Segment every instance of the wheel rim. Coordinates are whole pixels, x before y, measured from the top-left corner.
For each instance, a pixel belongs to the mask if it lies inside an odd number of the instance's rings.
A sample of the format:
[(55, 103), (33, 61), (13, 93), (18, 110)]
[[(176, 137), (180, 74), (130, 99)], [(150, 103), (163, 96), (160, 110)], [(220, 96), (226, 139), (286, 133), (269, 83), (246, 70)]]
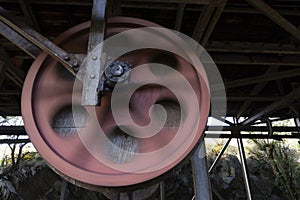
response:
[[(196, 137), (186, 149), (176, 157), (175, 161), (161, 169), (146, 173), (129, 173), (120, 171), (112, 168), (100, 162), (85, 148), (77, 134), (77, 132), (91, 131), (88, 129), (78, 131), (78, 127), (73, 128), (61, 131), (60, 127), (72, 124), (72, 122), (68, 121), (70, 113), (73, 115), (71, 107), (76, 103), (78, 110), (78, 115), (87, 119), (82, 122), (84, 127), (88, 123), (92, 123), (89, 119), (90, 113), (96, 111), (97, 121), (112, 135), (118, 134), (120, 131), (114, 122), (110, 107), (110, 97), (105, 95), (102, 99), (102, 106), (95, 108), (80, 106), (81, 94), (82, 89), (80, 85), (74, 89), (74, 85), (75, 79), (68, 74), (55, 60), (43, 53), (35, 60), (26, 78), (23, 90), (22, 99), (22, 112), (26, 129), (31, 140), (36, 148), (48, 163), (64, 175), (84, 183), (98, 186), (111, 187), (118, 187), (137, 184), (153, 179), (163, 174), (181, 162), (192, 150), (201, 136), (204, 129), (209, 109), (209, 93), (207, 84), (202, 78), (205, 74), (198, 76), (193, 67), (185, 60), (179, 56), (171, 56), (167, 53), (155, 50), (147, 49), (139, 51), (131, 52), (119, 58), (126, 60), (135, 67), (150, 62), (159, 62), (168, 65), (177, 65), (176, 69), (188, 79), (193, 88), (196, 92), (198, 96), (201, 119)], [(161, 88), (157, 89), (155, 85), (138, 89), (132, 98), (131, 102), (136, 109), (132, 111), (132, 117), (135, 122), (142, 125), (148, 124), (149, 118), (143, 117), (154, 103), (165, 104), (172, 116), (178, 115), (177, 108), (176, 99), (172, 93), (166, 89)], [(58, 44), (69, 53), (86, 54), (89, 29), (90, 23), (87, 22), (70, 29), (62, 34), (56, 39), (56, 43)], [(155, 136), (149, 139), (136, 140), (135, 144), (141, 144), (138, 151), (143, 153), (155, 151), (170, 142), (175, 137), (177, 128), (175, 123), (175, 128), (168, 127)], [(107, 35), (109, 36), (133, 28), (153, 26), (151, 27), (159, 27), (158, 25), (144, 20), (122, 17), (110, 18), (107, 24)], [(147, 97), (147, 102), (142, 102), (140, 98)], [(178, 119), (170, 119), (171, 123)], [(149, 72), (154, 74), (156, 70)], [(134, 157), (130, 160), (134, 163)]]

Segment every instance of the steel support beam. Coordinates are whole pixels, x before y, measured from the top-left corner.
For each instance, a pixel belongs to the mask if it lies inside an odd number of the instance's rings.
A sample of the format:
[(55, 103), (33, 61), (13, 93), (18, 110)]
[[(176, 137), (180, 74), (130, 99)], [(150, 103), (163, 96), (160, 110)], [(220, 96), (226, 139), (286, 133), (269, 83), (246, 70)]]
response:
[[(2, 84), (5, 78), (6, 71), (7, 65), (5, 64), (6, 63), (0, 60), (0, 88), (2, 88)], [(1, 50), (0, 48), (0, 52), (1, 54)]]
[(291, 135), (287, 135), (281, 134), (272, 135), (271, 137), (267, 134), (256, 134), (258, 133), (252, 134), (218, 134), (206, 133), (205, 136), (205, 138), (213, 138), (217, 139), (218, 138), (236, 138), (253, 139), (271, 139), (275, 140), (290, 139), (295, 139), (299, 140), (300, 138), (299, 134), (295, 133)]
[[(281, 140), (285, 138), (294, 139), (300, 139), (299, 131), (299, 127), (273, 127), (273, 132), (277, 134), (273, 134), (271, 137), (266, 133), (267, 134), (255, 133), (250, 133), (253, 132), (268, 132), (268, 127), (264, 126), (265, 127), (259, 126), (243, 127), (239, 127), (225, 126), (222, 131), (218, 131), (221, 129), (219, 126), (210, 126), (209, 131), (205, 131), (205, 138), (244, 138), (253, 139), (253, 138), (260, 139), (270, 139)], [(25, 126), (0, 126), (0, 135), (6, 136), (11, 135), (27, 135), (26, 131), (24, 127)], [(278, 132), (291, 132), (291, 134), (278, 134)], [(247, 133), (240, 134), (241, 131), (248, 132), (251, 134)], [(212, 133), (213, 130), (217, 131), (217, 133)], [(231, 132), (231, 134), (225, 133), (223, 132)], [(4, 143), (6, 142), (1, 142)]]
[(105, 20), (106, 4), (106, 0), (94, 0), (92, 12), (91, 23), (88, 45), (88, 53), (85, 65), (83, 67), (83, 87), (82, 100), (81, 104), (84, 105), (92, 105), (92, 106), (100, 104), (100, 100), (99, 96), (103, 90), (101, 82), (101, 76), (104, 69), (104, 65), (105, 61), (104, 55), (102, 52), (103, 45), (102, 43), (104, 39), (105, 29)]
[(62, 180), (61, 189), (60, 196), (60, 200), (65, 200), (66, 198), (65, 199), (66, 195), (67, 188), (68, 182), (66, 180)]
[(295, 117), (297, 118), (294, 118), (294, 121), (297, 127), (297, 129), (298, 127), (300, 131), (300, 118), (299, 117)]
[[(244, 126), (240, 125), (238, 126), (209, 126), (206, 128), (206, 133), (210, 135), (211, 133), (209, 132), (214, 131), (220, 131), (221, 128), (222, 130), (221, 132), (247, 132), (268, 132), (268, 127), (266, 126)], [(0, 135), (26, 135), (26, 132), (24, 126), (0, 126)], [(273, 132), (296, 132), (300, 129), (297, 127), (292, 126), (294, 127), (286, 126), (284, 127), (282, 126), (278, 127), (273, 127)], [(244, 135), (255, 135), (253, 134), (241, 134)], [(207, 129), (208, 130), (210, 131), (207, 132)]]
[(17, 33), (11, 28), (9, 27), (4, 23), (0, 21), (0, 33), (13, 44), (20, 48), (22, 50), (26, 53), (32, 58), (35, 59), (41, 52), (41, 50), (23, 37), (21, 36)]
[(0, 126), (0, 135), (27, 135), (24, 126)]
[[(240, 125), (238, 126), (226, 126), (222, 127), (222, 131), (224, 131), (228, 132), (228, 131), (236, 133), (239, 132), (268, 132), (269, 130), (267, 126), (252, 126)], [(296, 132), (299, 130), (298, 127), (292, 126), (281, 126), (279, 127), (273, 127), (273, 132)], [(220, 126), (210, 126), (205, 130), (209, 130), (208, 134), (211, 131), (218, 131), (220, 130)]]
[(247, 197), (248, 200), (252, 200), (252, 197), (250, 185), (250, 181), (248, 171), (246, 157), (244, 148), (242, 139), (240, 138), (237, 139), (239, 153), (242, 166), (243, 175), (244, 179), (245, 186)]
[(162, 181), (160, 183), (160, 200), (165, 200), (166, 199), (165, 196), (165, 183), (166, 182)]
[(197, 149), (193, 155), (191, 160), (192, 162), (192, 167), (193, 175), (195, 198), (197, 200), (211, 200), (212, 198), (211, 188), (210, 181), (208, 173), (207, 164), (205, 145), (204, 139), (201, 139), (201, 141)]
[(246, 1), (257, 9), (261, 11), (262, 13), (268, 17), (282, 28), (292, 35), (295, 38), (299, 41), (300, 41), (300, 30), (294, 25), (282, 16), (275, 10), (267, 4), (262, 0), (246, 0)]
[[(73, 74), (75, 74), (74, 69), (75, 68), (79, 67), (81, 63), (81, 60), (80, 60), (73, 55), (69, 54), (59, 47), (43, 36), (26, 25), (14, 19), (14, 17), (8, 15), (6, 11), (2, 8), (0, 8), (0, 21), (5, 25), (30, 42), (57, 60), (69, 71)], [(0, 32), (4, 37), (8, 34), (4, 33), (3, 34), (4, 29), (1, 29)], [(9, 39), (11, 38), (6, 38)]]

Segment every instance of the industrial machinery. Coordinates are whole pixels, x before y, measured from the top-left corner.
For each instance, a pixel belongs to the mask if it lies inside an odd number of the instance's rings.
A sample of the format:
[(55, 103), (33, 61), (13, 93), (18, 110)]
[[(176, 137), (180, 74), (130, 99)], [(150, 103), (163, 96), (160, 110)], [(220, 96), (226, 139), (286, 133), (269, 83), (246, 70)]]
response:
[[(211, 192), (220, 199), (225, 198), (217, 194), (224, 189), (209, 188), (209, 175), (217, 171), (217, 164), (233, 139), (237, 141), (247, 198), (252, 199), (250, 180), (243, 143), (243, 139), (299, 139), (300, 116), (299, 47), (300, 36), (299, 25), (299, 3), (295, 1), (253, 0), (238, 1), (214, 0), (190, 0), (182, 1), (160, 0), (125, 0), (95, 0), (91, 1), (69, 0), (60, 1), (44, 0), (2, 0), (0, 8), (0, 116), (21, 116), (20, 100), (22, 95), (22, 116), (26, 126), (0, 126), (1, 144), (26, 144), (32, 142), (40, 153), (54, 170), (67, 180), (79, 186), (102, 192), (111, 199), (120, 199), (122, 191), (131, 191), (142, 188), (150, 194), (160, 182), (161, 198), (168, 197), (168, 183), (164, 192), (164, 178), (191, 157), (194, 185), (194, 199), (211, 199)], [(205, 160), (204, 133), (205, 139), (218, 138), (228, 138), (209, 169)], [(67, 188), (64, 180), (61, 190), (61, 200)], [(187, 35), (162, 28), (159, 24), (181, 32)], [(131, 198), (128, 192), (126, 199), (141, 199), (147, 195)], [(294, 120), (294, 125), (286, 126), (286, 120)], [(280, 127), (274, 126), (278, 122), (284, 122)]]
[[(97, 91), (101, 104), (96, 106), (82, 105), (81, 101), (83, 97), (84, 79), (88, 76), (76, 77), (64, 68), (62, 64), (46, 53), (41, 53), (32, 64), (24, 85), (22, 97), (22, 113), (27, 131), (32, 142), (39, 152), (56, 172), (71, 182), (86, 188), (99, 191), (110, 190), (125, 191), (147, 186), (156, 183), (173, 168), (181, 165), (191, 154), (199, 142), (205, 128), (210, 106), (209, 87), (207, 83), (205, 71), (200, 75), (191, 63), (201, 63), (196, 55), (188, 54), (189, 61), (176, 54), (158, 49), (145, 48), (130, 52), (118, 57), (106, 53), (104, 61), (100, 61), (103, 72), (99, 79), (101, 91)], [(137, 67), (150, 63), (156, 63), (166, 65), (181, 74), (191, 86), (197, 98), (197, 104), (189, 105), (194, 110), (200, 109), (200, 121), (193, 121), (197, 119), (188, 108), (182, 108), (174, 92), (159, 84), (147, 84), (136, 89), (130, 99), (129, 111), (133, 121), (146, 129), (151, 120), (149, 114), (154, 104), (162, 105), (167, 115), (162, 128), (158, 133), (150, 137), (144, 138), (126, 133), (126, 124), (118, 125), (115, 121), (112, 111), (111, 100), (115, 85), (119, 82), (124, 82), (125, 85), (138, 80), (141, 74), (130, 73)], [(85, 55), (92, 52), (87, 52), (89, 41), (90, 22), (77, 25), (61, 34), (54, 42), (65, 51), (79, 59), (86, 56), (85, 65), (90, 60), (99, 60), (99, 57)], [(105, 38), (109, 38), (119, 33), (141, 27), (159, 27), (159, 25), (144, 20), (124, 17), (113, 17), (106, 20)], [(100, 160), (89, 151), (83, 143), (82, 136), (88, 135), (92, 132), (99, 134), (96, 127), (100, 125), (104, 131), (106, 140), (99, 143), (92, 143), (97, 150)], [(171, 39), (164, 38), (158, 42), (180, 49), (180, 38), (170, 33)], [(142, 74), (146, 76), (156, 75), (162, 80), (171, 74), (157, 74), (156, 69), (150, 67)], [(172, 143), (168, 150), (166, 155), (158, 156), (158, 151), (168, 145)], [(181, 125), (189, 128), (183, 134), (177, 133)], [(126, 42), (136, 43), (142, 38), (132, 37)], [(80, 74), (80, 67), (75, 64), (74, 72)], [(189, 130), (196, 127), (195, 134), (191, 136)], [(150, 168), (161, 163), (164, 164), (158, 168)], [(64, 60), (69, 61), (70, 57), (66, 56)], [(151, 117), (160, 117), (154, 113)], [(116, 165), (118, 167), (112, 167), (108, 164)], [(88, 78), (95, 79), (90, 74)], [(101, 162), (102, 158), (108, 162)], [(117, 113), (123, 113), (119, 109)], [(83, 74), (88, 72), (83, 70)], [(124, 171), (122, 166), (126, 166)]]

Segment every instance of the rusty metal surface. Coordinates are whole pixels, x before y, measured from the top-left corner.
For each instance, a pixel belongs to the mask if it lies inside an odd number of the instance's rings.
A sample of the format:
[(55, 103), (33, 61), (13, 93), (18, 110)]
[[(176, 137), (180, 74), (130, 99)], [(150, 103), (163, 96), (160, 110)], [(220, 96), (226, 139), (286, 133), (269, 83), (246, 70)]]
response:
[(91, 56), (87, 56), (87, 60), (85, 63), (84, 68), (85, 72), (83, 76), (83, 84), (82, 105), (86, 106), (90, 105), (91, 106), (100, 105), (101, 101), (101, 98), (97, 98), (101, 95), (103, 88), (101, 88), (102, 83), (99, 82), (104, 80), (101, 79), (101, 73), (104, 69), (104, 55), (102, 52), (102, 48), (96, 48), (97, 45), (102, 45), (104, 38), (105, 31), (106, 1), (104, 0), (94, 0), (93, 5), (91, 23), (88, 46), (88, 54), (94, 54)]
[[(63, 64), (70, 73), (75, 74), (74, 69), (80, 65), (80, 61), (74, 55), (66, 53), (63, 49), (53, 43), (48, 39), (25, 24), (21, 23), (12, 16), (8, 15), (6, 10), (0, 7), (0, 16), (1, 26), (6, 29), (1, 29), (0, 33), (5, 37), (15, 43), (23, 49), (32, 56), (36, 56), (35, 55), (37, 51), (37, 47), (44, 51)], [(17, 35), (21, 39), (23, 44), (19, 45), (19, 42), (11, 40), (11, 34)]]
[[(26, 130), (32, 142), (40, 153), (50, 165), (70, 180), (92, 189), (100, 187), (119, 187), (143, 183), (155, 179), (168, 171), (183, 161), (196, 145), (205, 128), (209, 107), (209, 94), (208, 87), (190, 63), (178, 56), (169, 56), (160, 51), (149, 49), (139, 51), (131, 52), (119, 58), (127, 61), (135, 67), (153, 61), (176, 65), (176, 70), (186, 77), (197, 95), (199, 102), (200, 111), (201, 119), (197, 133), (190, 146), (186, 147), (180, 154), (174, 154), (176, 161), (159, 170), (140, 173), (132, 173), (116, 170), (95, 159), (83, 145), (78, 135), (87, 133), (93, 129), (90, 113), (96, 111), (97, 115), (97, 121), (107, 133), (107, 137), (118, 147), (127, 150), (127, 155), (118, 153), (115, 149), (106, 150), (104, 145), (99, 147), (104, 156), (111, 157), (112, 162), (121, 163), (131, 162), (137, 166), (142, 163), (133, 156), (136, 151), (142, 153), (155, 151), (167, 144), (172, 140), (177, 140), (175, 144), (179, 144), (187, 138), (183, 137), (175, 137), (178, 124), (177, 115), (179, 111), (174, 94), (164, 87), (152, 86), (143, 87), (137, 90), (132, 97), (131, 103), (134, 108), (130, 112), (133, 119), (137, 124), (144, 125), (149, 123), (148, 111), (153, 104), (159, 102), (164, 106), (169, 114), (164, 128), (155, 136), (143, 139), (127, 136), (116, 126), (110, 108), (110, 95), (103, 95), (101, 107), (80, 107), (82, 89), (82, 85), (73, 89), (75, 78), (54, 59), (44, 53), (38, 56), (27, 75), (22, 95), (22, 112)], [(55, 43), (60, 46), (67, 52), (74, 54), (85, 54), (87, 50), (90, 22), (86, 22), (68, 30), (62, 34), (56, 39)], [(150, 22), (138, 19), (128, 18), (110, 18), (107, 23), (107, 36), (136, 27), (159, 26)], [(74, 115), (70, 109), (72, 103), (79, 106), (78, 113)], [(74, 116), (78, 116), (82, 123), (82, 128), (75, 125)], [(155, 163), (161, 158), (150, 157), (146, 162)]]

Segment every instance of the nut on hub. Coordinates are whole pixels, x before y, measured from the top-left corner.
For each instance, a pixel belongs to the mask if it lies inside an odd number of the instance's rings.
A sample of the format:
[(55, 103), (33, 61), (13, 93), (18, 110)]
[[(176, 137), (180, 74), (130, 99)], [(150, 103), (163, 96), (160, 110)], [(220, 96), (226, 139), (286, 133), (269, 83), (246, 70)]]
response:
[(113, 61), (110, 65), (107, 66), (105, 70), (105, 74), (106, 82), (108, 86), (111, 86), (119, 82), (123, 81), (127, 79), (129, 75), (129, 72), (132, 66), (127, 62), (125, 61), (115, 60), (117, 61)]

